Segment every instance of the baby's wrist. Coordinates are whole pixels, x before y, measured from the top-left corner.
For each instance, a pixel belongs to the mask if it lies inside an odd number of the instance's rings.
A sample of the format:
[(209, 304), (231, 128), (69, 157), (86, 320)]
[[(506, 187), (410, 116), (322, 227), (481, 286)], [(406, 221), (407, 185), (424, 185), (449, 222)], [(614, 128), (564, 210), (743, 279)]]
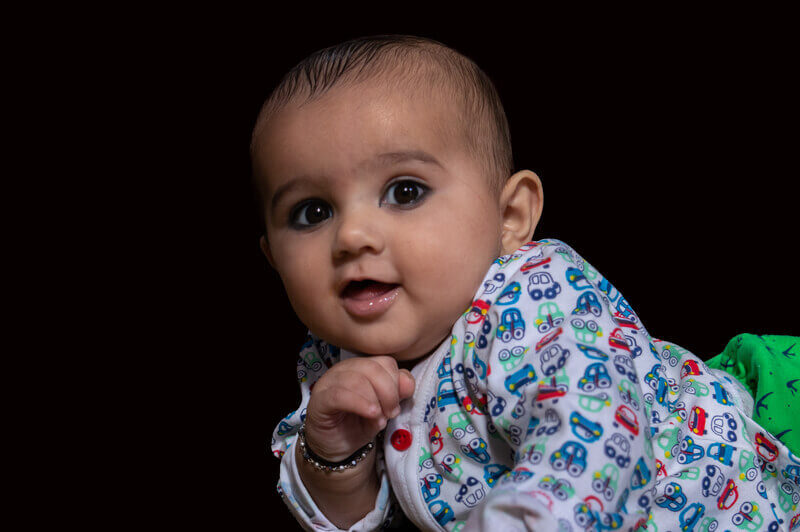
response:
[(297, 436), (297, 443), (299, 456), (307, 463), (311, 465), (319, 471), (330, 472), (340, 472), (357, 467), (369, 454), (373, 452), (376, 443), (374, 440), (369, 442), (343, 458), (339, 457), (327, 458), (317, 454), (307, 440), (305, 432), (305, 425), (300, 427)]

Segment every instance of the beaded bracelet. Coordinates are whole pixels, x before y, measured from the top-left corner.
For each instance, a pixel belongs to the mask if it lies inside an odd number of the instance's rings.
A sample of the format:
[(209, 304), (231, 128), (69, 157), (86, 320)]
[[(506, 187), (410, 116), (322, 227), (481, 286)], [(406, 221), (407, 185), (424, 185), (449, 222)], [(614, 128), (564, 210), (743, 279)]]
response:
[(306, 444), (304, 426), (302, 425), (297, 434), (297, 441), (305, 461), (311, 464), (318, 470), (330, 472), (347, 470), (354, 467), (365, 458), (374, 447), (374, 442), (370, 441), (345, 459), (339, 462), (330, 462), (320, 457), (310, 449), (310, 447)]

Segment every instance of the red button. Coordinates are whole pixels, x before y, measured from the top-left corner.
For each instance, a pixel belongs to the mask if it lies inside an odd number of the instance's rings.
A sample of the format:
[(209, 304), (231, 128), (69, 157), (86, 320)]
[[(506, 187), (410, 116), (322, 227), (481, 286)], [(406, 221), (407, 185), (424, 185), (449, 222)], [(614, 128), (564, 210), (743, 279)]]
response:
[(403, 429), (396, 429), (392, 434), (390, 438), (391, 443), (394, 448), (399, 451), (404, 451), (408, 449), (411, 445), (412, 441), (412, 437), (411, 433), (407, 430)]

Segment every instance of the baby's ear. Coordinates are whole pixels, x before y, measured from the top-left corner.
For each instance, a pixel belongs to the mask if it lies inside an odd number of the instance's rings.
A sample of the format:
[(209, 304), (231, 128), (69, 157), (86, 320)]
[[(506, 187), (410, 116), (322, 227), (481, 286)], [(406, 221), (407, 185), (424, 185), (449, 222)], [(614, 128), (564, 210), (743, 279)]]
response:
[(541, 216), (543, 205), (543, 189), (539, 177), (533, 172), (529, 170), (522, 170), (511, 176), (507, 181), (501, 193), (500, 200), (500, 205), (502, 209), (503, 223), (501, 241), (504, 255), (511, 253), (532, 239), (534, 231)]
[(275, 268), (273, 259), (266, 237), (266, 235), (262, 235), (259, 240), (259, 244), (262, 251), (265, 256), (272, 267)]

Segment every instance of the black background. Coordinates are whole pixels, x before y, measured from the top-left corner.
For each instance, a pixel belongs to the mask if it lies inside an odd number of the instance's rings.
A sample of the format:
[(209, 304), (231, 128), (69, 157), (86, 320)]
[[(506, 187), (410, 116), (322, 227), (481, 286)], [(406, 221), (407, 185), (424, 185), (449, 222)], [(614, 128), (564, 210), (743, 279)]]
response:
[(109, 151), (132, 194), (143, 199), (131, 228), (143, 228), (130, 259), (146, 274), (148, 317), (137, 319), (137, 331), (153, 334), (139, 370), (146, 385), (155, 391), (136, 437), (147, 456), (158, 455), (141, 506), (171, 509), (170, 523), (217, 525), (236, 530), (295, 527), (275, 491), (278, 461), (269, 454), (270, 434), (281, 417), (296, 407), (295, 360), (305, 332), (292, 313), (278, 279), (258, 249), (261, 230), (249, 177), (248, 139), (259, 108), (285, 71), (312, 51), (360, 35), (407, 32), (440, 40), (475, 60), (496, 83), (510, 120), (516, 167), (533, 169), (542, 178), (546, 202), (535, 238), (561, 238), (584, 256), (624, 294), (653, 336), (671, 340), (708, 359), (739, 332), (797, 334), (797, 261), (790, 256), (796, 239), (796, 84), (789, 72), (796, 68), (780, 13), (613, 13), (560, 16), (494, 12), (496, 20), (476, 11), (472, 20), (426, 16), (381, 16), (362, 23), (345, 14), (218, 13), (211, 11), (163, 18), (159, 13), (104, 26), (97, 36), (83, 41), (83, 50), (98, 52), (111, 42), (115, 53), (93, 64), (94, 95), (124, 132), (112, 134)]

